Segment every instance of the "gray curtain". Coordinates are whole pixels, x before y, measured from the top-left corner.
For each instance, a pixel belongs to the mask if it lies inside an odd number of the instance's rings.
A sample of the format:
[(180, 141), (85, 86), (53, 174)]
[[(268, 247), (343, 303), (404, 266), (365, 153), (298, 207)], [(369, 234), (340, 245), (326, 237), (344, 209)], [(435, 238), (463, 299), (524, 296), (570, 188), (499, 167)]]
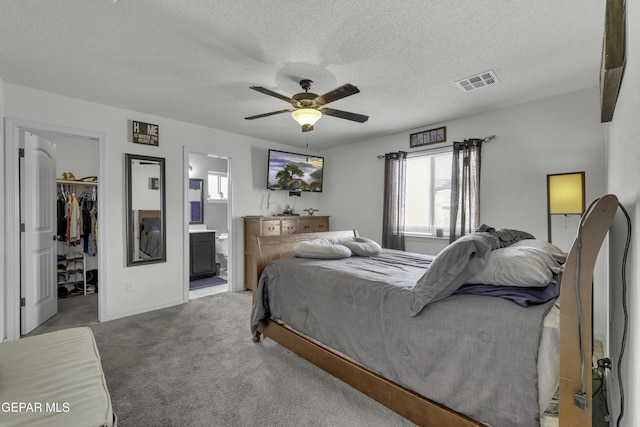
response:
[(396, 153), (389, 153), (385, 154), (384, 204), (382, 247), (392, 249), (405, 250), (404, 224), (405, 210), (406, 159), (407, 153), (401, 151)]
[(475, 230), (479, 226), (480, 203), (480, 180), (482, 139), (471, 139), (460, 142), (454, 142), (452, 172), (451, 195), (450, 228), (450, 243), (464, 235)]

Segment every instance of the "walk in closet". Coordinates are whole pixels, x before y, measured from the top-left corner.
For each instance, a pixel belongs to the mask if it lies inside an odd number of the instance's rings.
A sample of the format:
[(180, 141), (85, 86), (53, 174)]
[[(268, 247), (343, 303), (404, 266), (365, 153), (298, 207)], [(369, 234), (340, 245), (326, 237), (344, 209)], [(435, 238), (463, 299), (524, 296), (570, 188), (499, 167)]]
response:
[(57, 246), (57, 273), (58, 297), (63, 298), (94, 293), (98, 291), (97, 247), (98, 232), (97, 210), (97, 177), (89, 177), (78, 180), (69, 180), (70, 176), (66, 172), (60, 176), (66, 179), (57, 180), (57, 230), (56, 234)]

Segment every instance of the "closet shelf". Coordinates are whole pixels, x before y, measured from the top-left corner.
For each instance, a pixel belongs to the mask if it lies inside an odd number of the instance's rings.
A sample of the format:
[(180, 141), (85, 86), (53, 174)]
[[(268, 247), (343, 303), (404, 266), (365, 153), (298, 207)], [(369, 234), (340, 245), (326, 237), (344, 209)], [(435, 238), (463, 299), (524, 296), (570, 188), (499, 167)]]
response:
[(94, 182), (76, 181), (72, 181), (56, 180), (57, 184), (62, 184), (76, 186), (98, 186), (98, 182)]

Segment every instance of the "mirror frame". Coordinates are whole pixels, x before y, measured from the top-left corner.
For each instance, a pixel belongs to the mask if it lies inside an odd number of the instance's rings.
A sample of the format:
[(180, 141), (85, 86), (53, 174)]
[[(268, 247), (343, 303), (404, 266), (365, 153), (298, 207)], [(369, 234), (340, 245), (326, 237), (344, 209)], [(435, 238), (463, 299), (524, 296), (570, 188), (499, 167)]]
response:
[[(165, 182), (165, 159), (163, 158), (132, 154), (125, 154), (125, 168), (126, 208), (126, 249), (127, 267), (155, 263), (166, 262), (166, 221), (165, 217), (166, 207)], [(134, 160), (156, 162), (159, 164), (160, 172), (159, 182), (157, 183), (160, 199), (160, 222), (161, 226), (160, 233), (161, 256), (147, 259), (135, 259), (134, 254), (136, 240), (135, 231), (136, 230), (134, 218), (132, 194), (132, 165)]]
[[(199, 182), (200, 186), (200, 200), (198, 216), (201, 220), (195, 221), (193, 219), (193, 210), (190, 208), (188, 209), (190, 213), (189, 224), (204, 224), (204, 194), (203, 196), (204, 190), (204, 179), (196, 178), (189, 178), (189, 190), (191, 190), (191, 182)], [(188, 199), (188, 203), (192, 202)]]

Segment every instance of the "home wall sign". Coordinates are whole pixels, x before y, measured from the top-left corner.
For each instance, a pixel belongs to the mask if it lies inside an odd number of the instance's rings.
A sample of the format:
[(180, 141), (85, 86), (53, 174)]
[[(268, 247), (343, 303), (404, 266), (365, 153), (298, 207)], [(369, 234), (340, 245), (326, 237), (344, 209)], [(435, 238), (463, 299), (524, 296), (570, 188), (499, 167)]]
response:
[(157, 146), (159, 145), (159, 129), (158, 125), (136, 121), (132, 121), (132, 126), (133, 142), (141, 144)]

